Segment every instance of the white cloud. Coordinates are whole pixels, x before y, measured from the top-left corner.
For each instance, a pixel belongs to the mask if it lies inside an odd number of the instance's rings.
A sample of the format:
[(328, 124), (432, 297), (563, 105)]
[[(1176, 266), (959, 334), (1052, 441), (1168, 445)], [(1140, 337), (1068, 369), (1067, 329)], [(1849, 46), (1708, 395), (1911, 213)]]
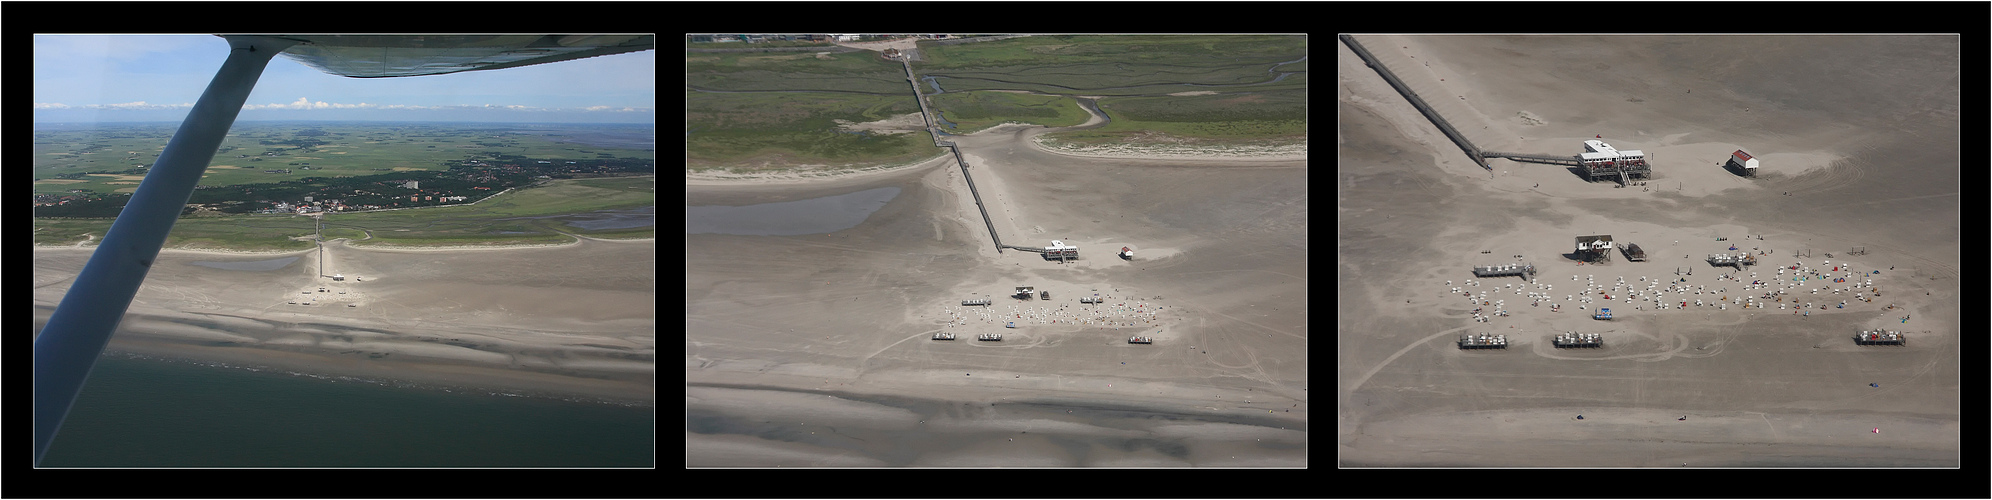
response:
[(582, 111), (587, 111), (594, 112), (598, 111), (615, 112), (619, 113), (624, 112), (651, 112), (654, 108), (644, 107), (621, 107), (599, 105), (579, 109)]
[(136, 101), (127, 103), (119, 103), (96, 105), (87, 105), (82, 107), (96, 109), (121, 110), (164, 110), (188, 108), (192, 107), (192, 103), (172, 104), (153, 104), (142, 101)]
[(375, 105), (365, 103), (355, 104), (332, 103), (323, 101), (314, 102), (305, 97), (301, 97), (296, 101), (287, 104), (247, 105), (243, 106), (243, 110), (259, 110), (282, 109), (302, 110), (319, 109), (336, 109), (375, 108)]
[(187, 109), (193, 107), (192, 103), (172, 104), (153, 104), (143, 101), (133, 101), (135, 102), (105, 104), (73, 105), (75, 106), (59, 103), (35, 103), (35, 109), (40, 110), (73, 109), (134, 111)]

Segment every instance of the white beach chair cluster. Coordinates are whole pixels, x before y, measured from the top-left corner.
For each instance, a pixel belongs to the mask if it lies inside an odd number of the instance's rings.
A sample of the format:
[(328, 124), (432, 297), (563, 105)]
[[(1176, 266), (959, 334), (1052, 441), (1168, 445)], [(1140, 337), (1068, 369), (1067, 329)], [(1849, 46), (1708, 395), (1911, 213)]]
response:
[(947, 326), (960, 326), (978, 322), (985, 324), (1064, 325), (1111, 327), (1140, 327), (1152, 325), (1162, 320), (1158, 315), (1167, 308), (1146, 301), (1117, 299), (1107, 296), (1085, 297), (1099, 301), (1086, 300), (1084, 305), (1077, 307), (1066, 304), (1055, 306), (1010, 306), (997, 312), (985, 307), (964, 307), (942, 306), (940, 310)]
[(946, 326), (964, 326), (976, 321), (986, 324), (995, 324), (995, 315), (985, 307), (964, 307), (944, 306), (939, 309), (947, 318)]
[[(1572, 275), (1571, 281), (1584, 281), (1584, 289), (1557, 300), (1550, 285), (1533, 280), (1525, 284), (1510, 283), (1477, 291), (1478, 282), (1469, 280), (1458, 286), (1447, 280), (1448, 293), (1465, 298), (1472, 307), (1471, 316), (1475, 322), (1489, 322), (1492, 317), (1506, 316), (1505, 301), (1491, 296), (1507, 293), (1523, 296), (1535, 307), (1560, 308), (1560, 303), (1575, 303), (1580, 311), (1604, 306), (1609, 301), (1634, 306), (1634, 310), (1665, 310), (1710, 307), (1725, 311), (1731, 304), (1746, 309), (1769, 309), (1774, 302), (1779, 309), (1813, 309), (1848, 308), (1850, 303), (1871, 303), (1880, 290), (1874, 284), (1874, 272), (1857, 270), (1855, 265), (1824, 260), (1815, 267), (1799, 262), (1779, 266), (1773, 277), (1759, 278), (1760, 272), (1750, 270), (1747, 278), (1739, 271), (1714, 277), (1714, 283), (1702, 284), (1692, 283), (1694, 276), (1683, 276), (1666, 280), (1637, 276), (1630, 283), (1625, 276), (1614, 277), (1607, 283), (1599, 281), (1595, 275)], [(1829, 294), (1842, 295), (1840, 299), (1825, 301), (1798, 301), (1791, 296), (1800, 293), (1811, 295)], [(1734, 282), (1740, 291), (1731, 294), (1727, 282)]]

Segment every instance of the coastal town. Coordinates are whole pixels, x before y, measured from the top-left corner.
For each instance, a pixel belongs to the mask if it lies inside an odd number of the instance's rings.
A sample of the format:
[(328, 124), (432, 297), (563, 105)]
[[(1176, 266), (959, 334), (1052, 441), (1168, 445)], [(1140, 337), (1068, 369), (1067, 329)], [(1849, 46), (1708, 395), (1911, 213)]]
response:
[[(305, 177), (268, 183), (225, 186), (197, 186), (187, 208), (192, 212), (247, 213), (261, 214), (366, 211), (472, 203), (504, 190), (552, 179), (654, 174), (654, 161), (634, 158), (604, 158), (535, 160), (513, 155), (498, 155), (488, 158), (476, 158), (447, 162), (447, 171), (397, 172), (363, 176)], [(64, 194), (40, 193), (34, 197), (38, 217), (114, 217), (129, 197), (128, 193), (100, 193), (81, 187)], [(80, 175), (133, 175), (129, 171), (117, 173), (89, 173)]]

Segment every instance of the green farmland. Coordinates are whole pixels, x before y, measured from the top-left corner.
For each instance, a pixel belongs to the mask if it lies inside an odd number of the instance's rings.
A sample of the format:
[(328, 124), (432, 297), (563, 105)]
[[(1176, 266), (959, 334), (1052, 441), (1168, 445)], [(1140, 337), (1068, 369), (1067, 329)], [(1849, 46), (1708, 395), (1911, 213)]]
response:
[(1280, 91), (1248, 92), (1195, 96), (1116, 97), (1099, 100), (1099, 107), (1114, 119), (1106, 126), (1096, 129), (1055, 134), (1055, 139), (1077, 143), (1134, 142), (1153, 141), (1142, 138), (1165, 134), (1171, 142), (1218, 144), (1292, 144), (1306, 141), (1307, 130), (1307, 95), (1305, 91)]
[[(605, 238), (654, 238), (655, 224), (636, 228), (591, 231), (565, 224), (563, 220), (544, 217), (655, 206), (655, 176), (613, 178), (557, 180), (538, 187), (522, 188), (471, 206), (442, 207), (357, 213), (334, 213), (325, 218), (325, 238), (350, 238), (353, 245), (485, 245), (563, 243), (574, 239), (562, 233)], [(213, 217), (184, 217), (177, 222), (167, 240), (166, 248), (219, 248), (245, 250), (300, 250), (312, 248), (312, 242), (292, 239), (311, 235), (315, 224), (310, 217), (291, 215), (236, 215)], [(109, 219), (35, 219), (37, 245), (66, 245), (101, 238), (113, 221)]]
[(871, 122), (920, 112), (918, 105), (908, 91), (895, 95), (874, 95), (831, 93), (708, 93), (687, 91), (687, 169), (725, 168), (733, 171), (783, 169), (809, 164), (835, 166), (905, 163), (940, 154), (927, 132), (889, 134), (840, 130), (838, 119), (854, 123)]
[(964, 134), (982, 130), (1006, 122), (1016, 122), (1057, 127), (1074, 126), (1084, 123), (1089, 117), (1073, 98), (1065, 96), (1028, 94), (1012, 92), (977, 91), (973, 92), (952, 92), (931, 96), (930, 105), (947, 120), (958, 126), (949, 133)]
[[(923, 61), (913, 64), (919, 74), (936, 76), (945, 91), (986, 90), (1020, 90), (1069, 95), (1155, 95), (1192, 91), (1306, 89), (1305, 68), (1292, 69), (1293, 62), (1307, 55), (1307, 36), (1200, 35), (1196, 36), (1034, 36), (990, 42), (950, 45), (922, 41), (919, 48)], [(1282, 72), (1298, 73), (1280, 78)]]
[[(533, 133), (537, 128), (523, 125), (391, 124), (286, 122), (246, 122), (236, 124), (220, 147), (200, 183), (206, 186), (269, 183), (313, 177), (357, 176), (402, 171), (443, 171), (451, 164), (473, 156), (514, 155), (529, 159), (592, 158), (612, 157), (656, 160), (653, 148), (600, 147), (557, 141), (558, 137)], [(84, 128), (36, 127), (34, 148), (36, 194), (69, 194), (74, 190), (103, 194), (132, 191), (178, 127), (165, 124), (127, 124)], [(604, 127), (617, 133), (653, 134), (654, 127)]]
[(805, 52), (737, 53), (686, 53), (687, 89), (711, 91), (807, 91), (857, 93), (911, 97), (902, 64), (881, 59), (877, 52), (861, 51), (824, 54)]
[[(589, 165), (610, 161), (654, 171), (654, 126), (491, 124), (289, 122), (237, 123), (206, 171), (194, 198), (196, 205), (174, 225), (167, 247), (278, 250), (311, 248), (312, 243), (293, 239), (311, 234), (312, 219), (288, 213), (227, 215), (213, 206), (271, 208), (276, 202), (303, 203), (297, 192), (309, 194), (322, 183), (379, 177), (423, 179), (424, 195), (445, 197), (457, 191), (478, 197), (517, 185), (512, 191), (466, 206), (430, 206), (405, 210), (332, 212), (326, 221), (328, 238), (351, 238), (356, 244), (455, 245), (550, 243), (573, 241), (564, 233), (613, 238), (653, 237), (654, 222), (644, 227), (591, 231), (567, 224), (590, 211), (631, 209), (655, 206), (655, 176), (603, 177), (628, 173), (593, 171)], [(176, 127), (164, 124), (102, 124), (91, 126), (37, 125), (34, 149), (37, 202), (51, 205), (37, 208), (35, 242), (40, 245), (94, 244), (105, 234), (125, 195), (136, 188)], [(360, 189), (414, 194), (420, 190), (361, 184)], [(59, 218), (47, 214), (99, 212), (107, 214)], [(479, 192), (469, 187), (482, 183), (498, 187)], [(478, 178), (480, 170), (507, 177)], [(318, 190), (319, 198), (344, 198)], [(535, 181), (541, 170), (554, 179)], [(466, 163), (489, 164), (470, 170)]]
[[(1305, 139), (1308, 37), (1301, 35), (1236, 35), (1036, 36), (972, 43), (917, 42), (918, 58), (910, 63), (931, 106), (961, 134), (1011, 121), (1057, 127), (1081, 124), (1087, 117), (1073, 98), (1096, 95), (1114, 122), (1100, 129), (1059, 134), (1059, 139), (1082, 142), (1165, 140), (1234, 144), (1298, 143)], [(717, 169), (736, 172), (823, 168), (836, 169), (903, 164), (940, 154), (925, 132), (895, 134), (849, 130), (846, 123), (875, 122), (920, 112), (901, 64), (866, 52), (687, 52), (687, 172)]]

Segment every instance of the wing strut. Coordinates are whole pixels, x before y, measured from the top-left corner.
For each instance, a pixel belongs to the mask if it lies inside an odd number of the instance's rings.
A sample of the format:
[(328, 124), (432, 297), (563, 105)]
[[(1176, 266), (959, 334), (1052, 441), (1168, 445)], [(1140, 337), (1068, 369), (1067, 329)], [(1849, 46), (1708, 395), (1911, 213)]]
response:
[(231, 53), (105, 236), (36, 339), (34, 344), (35, 462), (39, 463), (83, 386), (88, 375), (127, 310), (180, 213), (270, 59), (298, 41), (254, 36), (227, 36)]

